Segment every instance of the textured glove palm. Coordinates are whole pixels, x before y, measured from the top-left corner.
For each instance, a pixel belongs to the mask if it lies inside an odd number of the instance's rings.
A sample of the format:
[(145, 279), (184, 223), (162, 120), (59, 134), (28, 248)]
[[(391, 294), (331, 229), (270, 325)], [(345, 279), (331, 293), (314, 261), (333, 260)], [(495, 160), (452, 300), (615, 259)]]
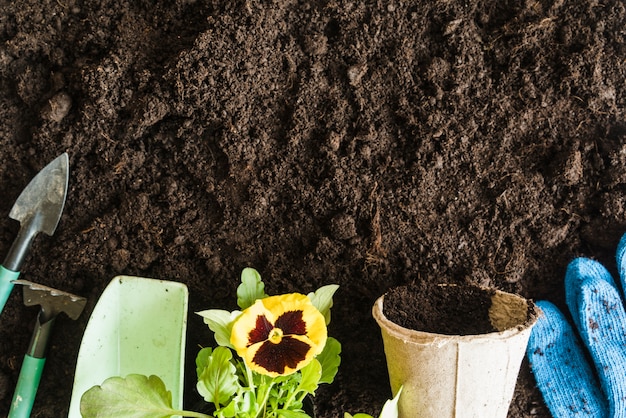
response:
[[(572, 316), (576, 332), (556, 306), (544, 300), (537, 303), (544, 313), (533, 329), (527, 351), (533, 373), (547, 405), (554, 417), (626, 417), (626, 381), (624, 369), (626, 365), (626, 315), (620, 294), (611, 275), (605, 267), (596, 261), (585, 258), (576, 258), (568, 266), (565, 279), (566, 304)], [(626, 285), (626, 234), (619, 243), (616, 257), (622, 288)], [(589, 358), (594, 367), (589, 366)]]

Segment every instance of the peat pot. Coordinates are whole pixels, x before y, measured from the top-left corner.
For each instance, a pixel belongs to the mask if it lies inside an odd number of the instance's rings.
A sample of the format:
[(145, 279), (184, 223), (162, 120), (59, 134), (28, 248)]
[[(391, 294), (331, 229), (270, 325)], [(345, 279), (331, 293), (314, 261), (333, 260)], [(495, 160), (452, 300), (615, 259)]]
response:
[[(438, 418), (506, 418), (531, 330), (536, 321), (538, 309), (532, 302), (516, 295), (496, 290), (474, 287), (480, 292), (486, 292), (487, 306), (484, 310), (485, 320), (492, 324), (492, 330), (483, 334), (453, 335), (408, 329), (389, 320), (384, 312), (385, 295), (381, 296), (373, 305), (373, 315), (381, 329), (391, 388), (394, 395), (402, 385), (403, 391), (399, 400), (399, 418), (433, 417)], [(459, 289), (454, 285), (437, 285), (445, 292)], [(460, 306), (469, 301), (457, 300), (454, 304)], [(419, 310), (421, 304), (414, 304), (412, 309)]]

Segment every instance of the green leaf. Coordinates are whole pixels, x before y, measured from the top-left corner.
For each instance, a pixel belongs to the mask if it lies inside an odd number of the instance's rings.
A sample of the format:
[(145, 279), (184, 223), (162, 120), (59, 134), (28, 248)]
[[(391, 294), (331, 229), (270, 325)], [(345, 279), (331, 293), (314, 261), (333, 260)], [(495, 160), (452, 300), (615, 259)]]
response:
[(84, 418), (96, 417), (101, 418), (165, 418), (174, 415), (180, 415), (180, 411), (172, 409), (172, 397), (171, 392), (167, 390), (163, 381), (155, 375), (149, 377), (132, 373), (125, 378), (119, 377), (112, 377), (103, 382), (101, 386), (95, 386), (84, 393), (81, 399), (80, 412)]
[(334, 285), (327, 285), (320, 288), (316, 291), (308, 294), (308, 296), (312, 303), (324, 316), (326, 321), (326, 325), (330, 324), (331, 319), (330, 310), (333, 305), (333, 301), (332, 299), (334, 294), (340, 286), (332, 284)]
[(241, 283), (237, 289), (237, 305), (243, 310), (254, 304), (256, 300), (264, 298), (268, 296), (264, 290), (265, 286), (259, 273), (254, 268), (244, 268), (241, 274)]
[(401, 386), (393, 399), (389, 400), (385, 403), (383, 407), (379, 418), (398, 418), (398, 402), (403, 389)]
[(342, 347), (339, 341), (332, 337), (328, 337), (324, 349), (316, 358), (320, 363), (322, 367), (322, 375), (319, 383), (332, 383), (338, 371), (341, 361), (340, 355)]
[(239, 395), (238, 393), (235, 398), (237, 407), (236, 410), (240, 412), (247, 412), (249, 416), (256, 417), (258, 409), (256, 394), (255, 389), (251, 388), (244, 388)]
[(217, 347), (206, 359), (206, 366), (199, 375), (197, 385), (197, 389), (201, 396), (208, 402), (218, 405), (227, 405), (239, 388), (238, 379), (236, 373), (236, 367), (231, 363), (232, 355), (231, 351), (227, 348), (223, 347)]
[(211, 309), (206, 311), (197, 312), (198, 315), (204, 318), (204, 321), (214, 333), (214, 337), (218, 345), (225, 347), (233, 348), (230, 342), (230, 338), (234, 321), (242, 313), (238, 311), (229, 312), (225, 310)]
[[(387, 400), (383, 407), (379, 418), (398, 418), (398, 401), (402, 391), (402, 387), (401, 386), (393, 399)], [(354, 415), (354, 416), (346, 412), (344, 414), (344, 418), (373, 418), (370, 414), (358, 413)]]
[(214, 350), (210, 347), (206, 347), (201, 349), (198, 353), (196, 357), (196, 372), (198, 380), (204, 369), (208, 366), (209, 358)]
[(233, 398), (229, 404), (219, 410), (219, 415), (220, 417), (229, 418), (233, 418), (237, 416), (236, 405), (236, 400)]
[(317, 359), (313, 359), (308, 365), (304, 367), (300, 370), (301, 374), (301, 380), (298, 386), (297, 391), (299, 392), (303, 391), (307, 393), (312, 394), (316, 391), (319, 382), (322, 375), (322, 367), (320, 363)]

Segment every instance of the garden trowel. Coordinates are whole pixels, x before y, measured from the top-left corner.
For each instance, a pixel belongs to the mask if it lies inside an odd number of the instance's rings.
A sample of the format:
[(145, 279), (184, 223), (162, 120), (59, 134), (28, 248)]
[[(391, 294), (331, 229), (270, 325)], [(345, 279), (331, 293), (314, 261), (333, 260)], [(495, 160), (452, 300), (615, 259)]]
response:
[(0, 314), (4, 307), (13, 287), (13, 281), (18, 278), (20, 269), (33, 240), (39, 232), (43, 232), (50, 236), (54, 233), (60, 219), (66, 199), (69, 176), (69, 160), (66, 152), (51, 162), (34, 177), (18, 197), (10, 212), (9, 217), (20, 222), (20, 229), (0, 268)]

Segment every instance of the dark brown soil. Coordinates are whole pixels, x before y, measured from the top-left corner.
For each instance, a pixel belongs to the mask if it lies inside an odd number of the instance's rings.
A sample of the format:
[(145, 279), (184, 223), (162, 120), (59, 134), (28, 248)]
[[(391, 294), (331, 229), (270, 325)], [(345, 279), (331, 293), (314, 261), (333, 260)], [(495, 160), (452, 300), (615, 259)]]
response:
[[(239, 273), (246, 265), (259, 269), (273, 294), (289, 291), (308, 292), (323, 284), (339, 283), (330, 332), (343, 343), (343, 363), (336, 383), (321, 390), (315, 400), (320, 417), (338, 417), (345, 411), (377, 413), (390, 394), (380, 333), (370, 313), (374, 300), (391, 287), (416, 281), (490, 286), (536, 299), (549, 298), (563, 307), (562, 277), (569, 259), (581, 254), (597, 257), (614, 271), (613, 251), (626, 225), (626, 31), (626, 7), (622, 0), (520, 1), (503, 0), (355, 1), (42, 0), (2, 1), (0, 8), (0, 220), (0, 254), (6, 254), (19, 226), (6, 217), (16, 197), (34, 174), (60, 153), (69, 152), (72, 171), (67, 205), (56, 235), (38, 237), (23, 268), (23, 278), (90, 298), (85, 314), (76, 322), (63, 317), (56, 323), (33, 417), (60, 417), (66, 414), (81, 335), (95, 302), (109, 280), (120, 273), (183, 281), (190, 289), (190, 312), (211, 308), (234, 309)], [(37, 311), (23, 306), (16, 290), (0, 318), (0, 415), (6, 414)], [(509, 415), (513, 417), (548, 417), (525, 363)], [(195, 403), (193, 358), (199, 345), (211, 344), (210, 334), (199, 317), (189, 315), (187, 404)]]
[(384, 315), (391, 321), (407, 329), (447, 335), (473, 335), (484, 334), (496, 331), (489, 320), (489, 310), (492, 303), (491, 296), (496, 292), (470, 285), (458, 286), (444, 286), (431, 282), (413, 283), (406, 286), (399, 286), (391, 289), (385, 294), (383, 306)]

